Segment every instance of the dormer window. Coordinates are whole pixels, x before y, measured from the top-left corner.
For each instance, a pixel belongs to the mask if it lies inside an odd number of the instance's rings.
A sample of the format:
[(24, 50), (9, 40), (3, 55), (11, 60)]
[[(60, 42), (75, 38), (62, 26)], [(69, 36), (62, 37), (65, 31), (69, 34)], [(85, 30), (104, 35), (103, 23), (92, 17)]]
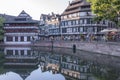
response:
[(86, 6), (81, 6), (81, 10), (82, 9), (90, 8), (90, 5)]
[(26, 21), (26, 18), (16, 18), (15, 21)]
[(18, 21), (26, 21), (32, 19), (30, 15), (28, 14), (23, 10), (18, 16), (15, 20)]

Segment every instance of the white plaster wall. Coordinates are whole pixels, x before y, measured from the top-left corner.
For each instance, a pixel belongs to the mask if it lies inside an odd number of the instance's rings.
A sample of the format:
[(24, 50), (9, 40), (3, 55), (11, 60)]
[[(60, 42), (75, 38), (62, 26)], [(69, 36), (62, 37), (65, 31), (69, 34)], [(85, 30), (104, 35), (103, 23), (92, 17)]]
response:
[(24, 45), (31, 44), (31, 42), (3, 42), (7, 45)]

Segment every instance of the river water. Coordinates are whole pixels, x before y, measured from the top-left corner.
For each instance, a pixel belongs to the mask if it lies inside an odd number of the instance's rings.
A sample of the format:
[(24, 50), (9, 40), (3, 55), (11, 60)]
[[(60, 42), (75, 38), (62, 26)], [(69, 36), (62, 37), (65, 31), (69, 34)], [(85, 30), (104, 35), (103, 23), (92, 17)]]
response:
[[(89, 53), (85, 53), (83, 52), (78, 55), (74, 54), (71, 54), (72, 52), (69, 54), (59, 52), (51, 51), (50, 52), (49, 48), (42, 47), (44, 48), (38, 47), (33, 47), (15, 46), (8, 46), (4, 47), (1, 47), (0, 50), (0, 72), (1, 76), (0, 75), (0, 80), (2, 80), (1, 77), (3, 74), (6, 74), (10, 72), (13, 72), (17, 74), (24, 80), (37, 80), (35, 75), (34, 78), (36, 79), (30, 78), (32, 79), (27, 79), (28, 75), (29, 76), (40, 68), (41, 72), (38, 73), (43, 73), (42, 75), (45, 73), (50, 72), (45, 76), (48, 77), (47, 79), (42, 77), (39, 77), (43, 79), (41, 80), (58, 80), (61, 78), (57, 79), (59, 77), (57, 76), (55, 77), (57, 78), (52, 78), (53, 76), (54, 75), (59, 75), (57, 74), (64, 76), (65, 80), (119, 80), (120, 78), (120, 57), (105, 55), (101, 54)], [(68, 50), (62, 49), (66, 51)], [(46, 50), (42, 50), (45, 49), (47, 49)], [(50, 79), (51, 76), (52, 79)], [(37, 66), (39, 65), (40, 67)], [(49, 77), (47, 76), (50, 75)], [(52, 72), (52, 76), (51, 74)], [(15, 77), (14, 75), (13, 77)], [(17, 80), (19, 80), (18, 78)], [(40, 80), (42, 79), (38, 79)], [(48, 49), (48, 52), (47, 50)]]

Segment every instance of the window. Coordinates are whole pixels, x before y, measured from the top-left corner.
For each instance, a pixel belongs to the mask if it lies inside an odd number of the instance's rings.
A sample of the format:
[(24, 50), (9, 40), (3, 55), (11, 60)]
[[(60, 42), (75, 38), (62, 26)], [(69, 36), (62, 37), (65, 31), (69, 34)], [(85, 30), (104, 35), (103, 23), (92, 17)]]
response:
[(76, 17), (77, 15), (77, 13), (73, 13), (72, 16), (72, 17)]
[(87, 32), (93, 32), (93, 27), (89, 27), (88, 29), (87, 27)]
[(15, 37), (15, 41), (18, 41), (18, 37), (16, 35)]
[(62, 28), (62, 33), (66, 33), (67, 31), (67, 29), (66, 28)]
[(13, 41), (13, 37), (11, 36), (7, 36), (6, 39), (8, 41)]
[(65, 21), (61, 22), (62, 26), (65, 26), (65, 22), (63, 22)]
[(15, 55), (19, 55), (18, 50), (15, 50)]
[(94, 31), (97, 32), (97, 27), (94, 27)]
[(24, 50), (19, 51), (21, 52), (21, 55), (24, 55)]
[(103, 21), (103, 24), (105, 24), (105, 21)]
[(71, 21), (68, 21), (68, 25), (71, 25)]
[(76, 21), (74, 19), (73, 24), (74, 25), (76, 25)]
[(84, 20), (84, 24), (87, 24), (87, 20), (85, 18)]
[(83, 32), (83, 27), (80, 27), (80, 32)]
[(77, 26), (79, 23), (77, 19), (76, 22)]
[(78, 27), (76, 27), (75, 30), (75, 32), (78, 32)]
[(91, 19), (89, 17), (87, 20), (87, 24), (91, 24)]
[(77, 28), (72, 28), (72, 32), (78, 32), (78, 28), (76, 27)]
[(28, 57), (29, 56), (31, 55), (31, 51), (29, 50), (27, 50)]
[(67, 32), (70, 33), (72, 32), (72, 28), (67, 28)]
[(27, 36), (27, 41), (30, 41), (30, 36)]
[(9, 25), (10, 24), (6, 24), (4, 25), (8, 27)]
[(83, 30), (85, 32), (87, 32), (87, 27), (84, 27)]
[(80, 22), (80, 24), (83, 24), (83, 19), (81, 19)]
[(73, 25), (73, 21), (71, 21), (71, 25)]
[(7, 50), (6, 53), (7, 51), (7, 55), (13, 55), (13, 50)]
[(80, 9), (89, 9), (90, 7), (90, 5), (85, 5), (80, 7), (82, 8)]
[(68, 21), (65, 21), (65, 26), (68, 26)]
[(21, 41), (24, 41), (24, 36), (21, 36)]
[(80, 16), (86, 16), (86, 12), (80, 12)]

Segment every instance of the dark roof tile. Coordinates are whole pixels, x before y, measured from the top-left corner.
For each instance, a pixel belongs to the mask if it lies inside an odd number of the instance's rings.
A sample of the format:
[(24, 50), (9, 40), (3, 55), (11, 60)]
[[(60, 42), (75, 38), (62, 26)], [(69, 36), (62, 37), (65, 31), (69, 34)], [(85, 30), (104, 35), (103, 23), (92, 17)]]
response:
[[(82, 11), (80, 8), (82, 6), (90, 6), (90, 3), (85, 0), (73, 0), (65, 10), (62, 14), (63, 15), (71, 14), (74, 13)], [(89, 10), (90, 10), (90, 9), (89, 8)]]

